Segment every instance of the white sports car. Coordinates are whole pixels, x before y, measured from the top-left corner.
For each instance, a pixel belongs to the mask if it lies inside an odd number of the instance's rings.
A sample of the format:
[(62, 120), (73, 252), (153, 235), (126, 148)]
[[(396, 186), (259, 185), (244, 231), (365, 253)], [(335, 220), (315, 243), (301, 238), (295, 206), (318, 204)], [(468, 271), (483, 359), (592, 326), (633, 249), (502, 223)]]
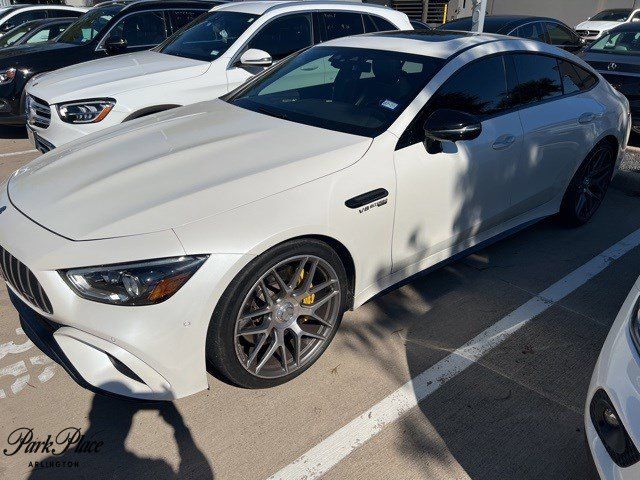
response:
[(640, 478), (640, 392), (640, 279), (638, 279), (624, 303), (607, 337), (593, 374), (587, 397), (585, 412), (585, 429), (588, 446), (593, 460), (600, 476), (604, 480), (635, 480)]
[(168, 111), (93, 134), (43, 156), (16, 172), (0, 192), (0, 237), (2, 269), (27, 334), (86, 388), (141, 398), (172, 400), (207, 388), (207, 367), (236, 385), (260, 389), (282, 383), (302, 373), (323, 353), (336, 333), (344, 311), (356, 307), (390, 286), (558, 211), (571, 226), (587, 222), (599, 207), (626, 146), (630, 125), (628, 101), (580, 59), (557, 48), (534, 41), (484, 34), (409, 31), (380, 33), (332, 40), (290, 57), (223, 98)]

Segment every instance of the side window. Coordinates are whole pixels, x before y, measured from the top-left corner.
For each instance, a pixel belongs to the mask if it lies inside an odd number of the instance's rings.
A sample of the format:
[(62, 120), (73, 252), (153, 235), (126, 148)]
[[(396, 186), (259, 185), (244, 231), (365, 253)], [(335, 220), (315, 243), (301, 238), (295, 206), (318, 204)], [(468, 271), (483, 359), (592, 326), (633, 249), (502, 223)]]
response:
[(547, 22), (547, 28), (551, 45), (570, 45), (576, 43), (576, 39), (570, 30), (560, 24)]
[(559, 60), (559, 65), (564, 91), (565, 94), (569, 94), (588, 90), (594, 86), (597, 82), (596, 77), (589, 72), (578, 66), (570, 62), (562, 60)]
[(50, 9), (52, 10), (48, 10), (48, 17), (51, 18), (77, 17), (81, 16), (82, 12), (72, 10), (68, 10)]
[(132, 14), (124, 17), (113, 29), (108, 36), (111, 38), (121, 38), (127, 41), (127, 48), (134, 47), (155, 46), (165, 39), (167, 35), (163, 12), (159, 11), (146, 11)]
[(435, 111), (442, 108), (458, 110), (478, 116), (482, 119), (508, 109), (512, 106), (511, 97), (509, 93), (503, 56), (495, 56), (476, 61), (462, 68), (455, 73), (442, 85), (408, 127), (399, 140), (396, 149), (401, 149), (424, 140), (423, 126), (428, 117)]
[(167, 12), (170, 20), (172, 31), (173, 32), (177, 31), (185, 25), (190, 22), (205, 12), (198, 10), (172, 10)]
[(326, 35), (326, 40), (364, 33), (364, 28), (361, 14), (348, 12), (323, 12), (322, 16), (324, 20)]
[(563, 92), (559, 69), (557, 60), (553, 57), (534, 54), (514, 54), (513, 59), (518, 80), (518, 84), (514, 90), (514, 99), (518, 105), (524, 105), (549, 99), (557, 96), (561, 96)]
[(299, 50), (312, 45), (312, 38), (311, 15), (307, 13), (303, 14), (295, 14), (277, 18), (270, 22), (259, 31), (248, 44), (248, 48), (254, 48), (266, 51), (275, 60), (279, 60)]
[(387, 20), (377, 16), (371, 15), (363, 14), (363, 17), (365, 25), (365, 29), (366, 33), (372, 32), (381, 31), (397, 30), (397, 27)]
[(515, 36), (522, 38), (530, 39), (540, 41), (546, 43), (546, 38), (542, 22), (533, 22), (517, 28), (514, 33)]
[(34, 20), (46, 18), (46, 10), (30, 10), (23, 12), (19, 13), (10, 18), (0, 27), (0, 31), (7, 31), (13, 28), (21, 25), (26, 22)]
[(510, 101), (505, 72), (503, 56), (495, 56), (485, 59), (476, 61), (464, 67), (453, 75), (435, 94), (430, 101), (432, 111), (442, 108), (458, 110), (481, 117), (485, 117), (497, 114), (501, 111), (510, 107)]
[(52, 38), (50, 35), (51, 35), (51, 31), (49, 27), (48, 27), (39, 31), (26, 41), (27, 44), (38, 43), (46, 42)]

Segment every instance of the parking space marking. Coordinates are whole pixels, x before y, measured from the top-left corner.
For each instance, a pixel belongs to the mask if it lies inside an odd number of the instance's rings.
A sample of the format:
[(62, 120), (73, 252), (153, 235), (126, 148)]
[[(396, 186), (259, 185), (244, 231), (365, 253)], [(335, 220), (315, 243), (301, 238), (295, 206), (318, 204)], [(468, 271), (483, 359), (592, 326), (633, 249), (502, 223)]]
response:
[(447, 382), (479, 360), (483, 355), (503, 342), (526, 324), (603, 271), (613, 262), (640, 245), (640, 228), (552, 285), (425, 371), (418, 375), (355, 419), (329, 436), (291, 463), (270, 477), (269, 480), (300, 479), (309, 480), (319, 478), (360, 447), (379, 433), (387, 426), (395, 422)]
[(0, 153), (0, 158), (5, 157), (7, 157), (17, 155), (29, 154), (34, 153), (38, 153), (38, 150), (32, 149), (30, 150), (18, 151), (14, 152), (4, 153)]

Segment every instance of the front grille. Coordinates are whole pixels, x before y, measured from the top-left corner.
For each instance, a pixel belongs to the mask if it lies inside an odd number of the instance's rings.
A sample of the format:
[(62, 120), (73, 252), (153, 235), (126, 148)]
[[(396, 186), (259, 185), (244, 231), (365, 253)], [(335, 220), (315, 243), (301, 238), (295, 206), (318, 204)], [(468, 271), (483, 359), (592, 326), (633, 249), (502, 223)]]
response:
[(35, 276), (29, 269), (6, 250), (0, 246), (0, 268), (2, 275), (6, 282), (23, 296), (30, 303), (46, 313), (52, 314), (53, 310), (49, 299)]
[(576, 30), (577, 34), (581, 37), (595, 37), (599, 36), (600, 32), (596, 30), (587, 30), (579, 29), (581, 30)]
[(54, 149), (55, 147), (54, 145), (41, 138), (38, 134), (34, 134), (34, 141), (36, 149), (43, 153), (43, 154), (48, 152)]
[(48, 103), (32, 95), (28, 95), (26, 102), (26, 112), (27, 120), (30, 125), (36, 126), (42, 128), (48, 128), (51, 121), (51, 109)]

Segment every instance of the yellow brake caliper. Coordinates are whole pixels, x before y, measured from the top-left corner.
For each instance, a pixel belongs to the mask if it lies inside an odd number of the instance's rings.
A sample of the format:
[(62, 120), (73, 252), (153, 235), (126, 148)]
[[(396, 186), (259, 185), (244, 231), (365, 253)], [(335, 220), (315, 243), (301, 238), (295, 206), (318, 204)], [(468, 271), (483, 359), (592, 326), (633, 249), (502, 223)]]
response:
[[(315, 294), (311, 294), (303, 299), (302, 303), (306, 305), (311, 305), (314, 303), (315, 299)], [(300, 275), (300, 281), (298, 285), (301, 285), (304, 280), (305, 273), (303, 269)], [(311, 288), (314, 285), (310, 285)]]

